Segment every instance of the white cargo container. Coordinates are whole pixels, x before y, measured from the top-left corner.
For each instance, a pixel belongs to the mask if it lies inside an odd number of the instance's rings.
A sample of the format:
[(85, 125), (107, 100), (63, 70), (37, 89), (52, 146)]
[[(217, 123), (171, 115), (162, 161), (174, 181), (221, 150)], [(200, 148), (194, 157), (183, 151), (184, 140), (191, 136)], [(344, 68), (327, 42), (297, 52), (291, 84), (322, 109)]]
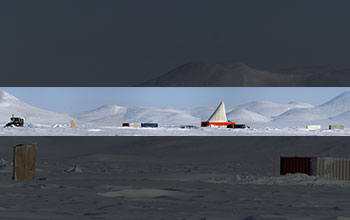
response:
[[(327, 179), (338, 180), (350, 180), (350, 158), (338, 158), (326, 157), (324, 158), (312, 158), (314, 159), (312, 160), (316, 159), (315, 164), (313, 160), (313, 164), (316, 166), (316, 172), (313, 172), (313, 175), (319, 176)], [(314, 167), (313, 165), (313, 169), (314, 171)]]
[(142, 127), (141, 126), (141, 123), (129, 123), (129, 127), (138, 128)]
[(321, 125), (307, 125), (307, 129), (310, 130), (320, 130), (321, 129)]

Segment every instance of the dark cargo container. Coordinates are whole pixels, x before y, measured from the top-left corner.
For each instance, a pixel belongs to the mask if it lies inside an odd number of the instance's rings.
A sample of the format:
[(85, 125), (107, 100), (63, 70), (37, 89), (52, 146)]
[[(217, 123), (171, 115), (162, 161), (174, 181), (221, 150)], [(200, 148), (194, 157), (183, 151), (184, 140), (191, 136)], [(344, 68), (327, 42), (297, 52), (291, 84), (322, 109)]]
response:
[(236, 124), (235, 123), (234, 128), (240, 128), (245, 129), (246, 128), (250, 128), (250, 126), (243, 124)]
[(129, 123), (122, 123), (122, 127), (129, 127)]
[(250, 128), (250, 126), (243, 124), (236, 124), (232, 125), (228, 125), (227, 128), (240, 128), (241, 129)]
[(301, 173), (309, 175), (312, 175), (312, 158), (310, 157), (280, 157), (280, 173), (281, 175), (285, 175), (289, 173)]
[(180, 125), (180, 128), (184, 129), (188, 128), (186, 129), (192, 129), (195, 127), (192, 125)]
[(141, 123), (141, 127), (149, 127), (153, 128), (158, 127), (158, 124), (156, 123)]

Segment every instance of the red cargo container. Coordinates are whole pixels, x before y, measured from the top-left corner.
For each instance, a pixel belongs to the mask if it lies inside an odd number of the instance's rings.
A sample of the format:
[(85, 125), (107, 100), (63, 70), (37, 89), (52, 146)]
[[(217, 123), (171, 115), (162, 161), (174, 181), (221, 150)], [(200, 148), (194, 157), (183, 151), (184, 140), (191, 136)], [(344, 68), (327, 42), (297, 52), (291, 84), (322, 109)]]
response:
[(285, 175), (289, 173), (301, 173), (309, 175), (312, 175), (312, 167), (311, 162), (312, 164), (312, 158), (310, 157), (280, 157), (280, 175)]
[(129, 127), (129, 123), (122, 123), (122, 127)]

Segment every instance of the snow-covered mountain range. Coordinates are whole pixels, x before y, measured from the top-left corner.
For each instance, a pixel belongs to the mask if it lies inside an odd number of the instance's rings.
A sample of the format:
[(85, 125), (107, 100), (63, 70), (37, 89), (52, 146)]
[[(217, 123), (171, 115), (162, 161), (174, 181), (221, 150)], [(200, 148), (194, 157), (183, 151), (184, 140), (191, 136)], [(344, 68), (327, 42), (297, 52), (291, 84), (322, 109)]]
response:
[(141, 107), (123, 107), (115, 105), (105, 105), (95, 110), (74, 114), (73, 116), (77, 118), (78, 121), (96, 123), (120, 125), (124, 122), (131, 122), (135, 123), (148, 122), (155, 122), (164, 125), (170, 125), (193, 124), (200, 124), (200, 119), (189, 114), (183, 111), (177, 109), (167, 108)]
[(350, 111), (350, 91), (341, 94), (327, 102), (318, 106), (311, 108), (295, 108), (285, 112), (276, 117), (274, 121), (284, 122), (293, 121), (313, 121), (330, 120), (334, 120), (339, 121), (339, 119), (345, 119), (348, 111)]
[[(67, 124), (74, 119), (81, 123), (94, 123), (119, 126), (124, 122), (156, 122), (163, 126), (179, 125), (186, 124), (199, 125), (201, 121), (207, 120), (214, 110), (216, 106), (197, 107), (178, 108), (180, 109), (170, 108), (142, 107), (140, 106), (126, 107), (115, 105), (105, 105), (93, 110), (69, 115), (52, 112), (35, 107), (25, 103), (7, 92), (0, 91), (0, 122), (4, 123), (8, 122), (12, 114), (19, 116), (24, 117), (26, 124)], [(227, 118), (238, 123), (279, 123), (288, 124), (292, 122), (303, 122), (308, 123), (313, 121), (342, 122), (346, 123), (350, 117), (350, 92), (345, 92), (325, 103), (318, 106), (312, 106), (311, 104), (300, 102), (290, 102), (287, 104), (276, 103), (268, 101), (255, 101), (245, 104), (237, 106), (226, 107)]]

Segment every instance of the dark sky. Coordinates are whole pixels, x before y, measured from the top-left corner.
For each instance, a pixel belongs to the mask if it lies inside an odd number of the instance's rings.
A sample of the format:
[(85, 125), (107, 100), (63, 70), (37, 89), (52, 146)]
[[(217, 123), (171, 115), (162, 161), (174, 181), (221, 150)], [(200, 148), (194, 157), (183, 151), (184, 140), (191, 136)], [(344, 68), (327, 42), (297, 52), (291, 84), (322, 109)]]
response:
[(231, 0), (126, 0), (95, 1), (85, 0), (18, 1), (12, 0), (0, 2), (0, 68), (3, 86), (12, 85), (22, 85), (38, 82), (51, 82), (44, 85), (99, 85), (104, 82), (111, 86), (118, 86), (139, 83), (164, 73), (182, 64), (193, 61), (206, 61), (210, 62), (227, 61), (239, 61), (255, 67), (272, 68), (324, 65), (350, 65), (350, 30), (349, 26), (350, 16), (350, 1), (344, 0), (333, 1), (297, 0), (284, 1), (278, 0), (235, 1)]

